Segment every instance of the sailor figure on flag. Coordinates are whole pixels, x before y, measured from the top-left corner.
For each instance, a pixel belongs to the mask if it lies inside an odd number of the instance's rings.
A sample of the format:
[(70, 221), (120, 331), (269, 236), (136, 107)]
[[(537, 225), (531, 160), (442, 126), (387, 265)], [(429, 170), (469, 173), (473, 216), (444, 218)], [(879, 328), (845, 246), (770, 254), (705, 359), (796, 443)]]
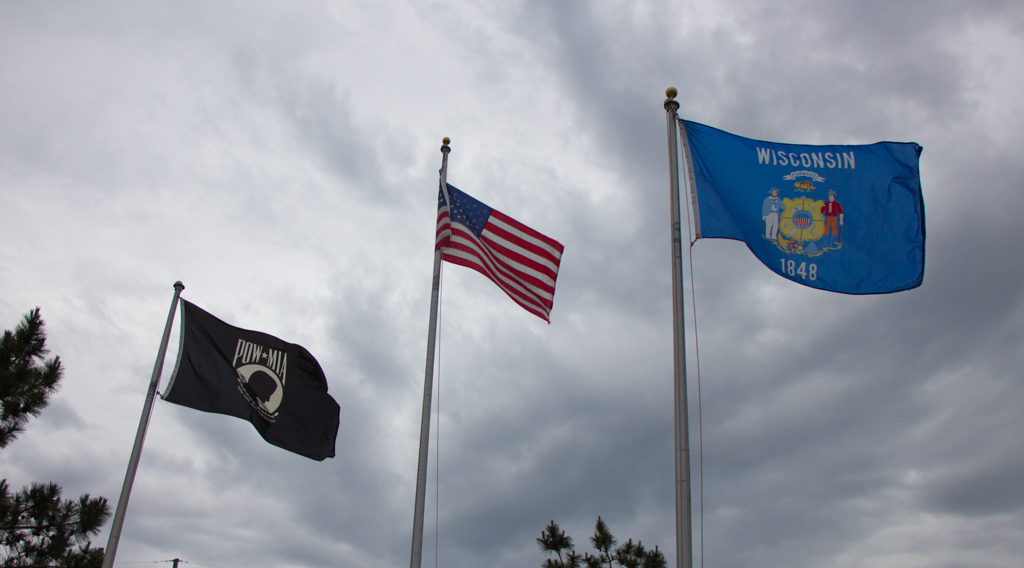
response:
[(765, 198), (762, 208), (762, 218), (765, 224), (765, 238), (775, 242), (777, 238), (779, 222), (779, 217), (784, 207), (782, 201), (778, 196), (778, 188), (772, 187), (769, 197)]

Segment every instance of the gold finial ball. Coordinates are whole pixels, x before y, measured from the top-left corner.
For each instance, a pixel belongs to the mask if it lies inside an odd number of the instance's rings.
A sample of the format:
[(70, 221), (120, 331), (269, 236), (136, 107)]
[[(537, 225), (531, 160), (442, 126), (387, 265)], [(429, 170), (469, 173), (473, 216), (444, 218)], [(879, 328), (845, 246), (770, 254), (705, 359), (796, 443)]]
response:
[(666, 94), (667, 98), (671, 99), (675, 99), (678, 93), (677, 89), (674, 87), (670, 87), (666, 90)]
[(450, 143), (450, 139), (448, 137), (444, 137), (442, 140), (442, 142), (444, 145), (448, 145)]

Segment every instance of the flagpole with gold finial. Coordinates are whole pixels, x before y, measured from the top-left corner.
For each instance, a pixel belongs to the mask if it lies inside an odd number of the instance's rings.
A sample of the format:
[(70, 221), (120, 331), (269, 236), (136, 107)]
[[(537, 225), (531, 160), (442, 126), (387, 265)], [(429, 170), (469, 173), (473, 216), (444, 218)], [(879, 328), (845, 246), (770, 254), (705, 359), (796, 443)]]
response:
[(682, 250), (677, 131), (679, 103), (675, 99), (677, 91), (673, 86), (666, 90), (667, 99), (663, 102), (667, 117), (670, 175), (671, 248), (672, 255), (674, 380), (675, 440), (676, 547), (678, 568), (692, 568), (692, 532), (688, 411), (685, 334)]
[[(419, 448), (411, 555), (411, 568), (420, 568), (421, 563), (427, 470), (428, 462), (430, 423), (437, 319), (440, 284), (440, 271), (442, 259), (442, 251), (438, 248), (434, 254), (433, 273), (425, 371), (424, 388), (421, 415), (421, 427)], [(440, 186), (447, 203), (448, 199), (446, 180), (450, 138), (444, 136), (441, 151), (443, 155), (440, 173)]]

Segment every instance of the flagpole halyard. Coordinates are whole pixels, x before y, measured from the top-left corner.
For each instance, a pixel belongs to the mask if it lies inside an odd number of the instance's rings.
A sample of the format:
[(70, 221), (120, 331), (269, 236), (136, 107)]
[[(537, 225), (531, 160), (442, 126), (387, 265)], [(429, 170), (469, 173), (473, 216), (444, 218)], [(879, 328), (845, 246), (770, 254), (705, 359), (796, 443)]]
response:
[[(439, 247), (434, 253), (430, 314), (428, 331), (423, 398), (421, 414), (421, 427), (419, 448), (411, 555), (410, 568), (420, 568), (421, 564), (427, 469), (428, 465), (429, 440), (436, 333), (440, 285), (440, 271), (443, 253)], [(446, 201), (449, 201), (446, 178), (450, 138), (444, 137), (441, 149), (443, 155), (440, 173), (440, 185)]]
[(150, 383), (123, 485), (112, 523), (107, 546), (104, 552), (102, 568), (112, 568), (135, 475), (138, 467), (156, 393), (158, 387), (175, 312), (181, 293), (185, 287), (182, 282), (178, 281), (173, 285), (175, 290), (162, 338)]
[(675, 430), (675, 446), (676, 544), (677, 568), (692, 568), (692, 547), (690, 469), (688, 429), (688, 412), (684, 304), (682, 273), (682, 260), (677, 131), (679, 103), (675, 100), (678, 91), (671, 86), (666, 92), (664, 107), (666, 111), (670, 170), (671, 252), (672, 256), (674, 384)]

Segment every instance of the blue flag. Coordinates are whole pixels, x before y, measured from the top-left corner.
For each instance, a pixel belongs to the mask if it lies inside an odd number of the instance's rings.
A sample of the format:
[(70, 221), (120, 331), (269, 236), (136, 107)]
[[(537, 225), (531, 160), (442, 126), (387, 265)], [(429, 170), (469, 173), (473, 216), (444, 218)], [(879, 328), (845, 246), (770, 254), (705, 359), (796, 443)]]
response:
[(744, 138), (694, 122), (681, 121), (695, 184), (695, 214), (697, 238), (728, 238), (742, 241), (768, 268), (788, 279), (814, 288), (851, 294), (889, 293), (915, 288), (923, 282), (925, 235), (924, 210), (918, 163), (922, 147), (915, 143), (881, 142), (868, 145), (817, 146), (774, 143)]

